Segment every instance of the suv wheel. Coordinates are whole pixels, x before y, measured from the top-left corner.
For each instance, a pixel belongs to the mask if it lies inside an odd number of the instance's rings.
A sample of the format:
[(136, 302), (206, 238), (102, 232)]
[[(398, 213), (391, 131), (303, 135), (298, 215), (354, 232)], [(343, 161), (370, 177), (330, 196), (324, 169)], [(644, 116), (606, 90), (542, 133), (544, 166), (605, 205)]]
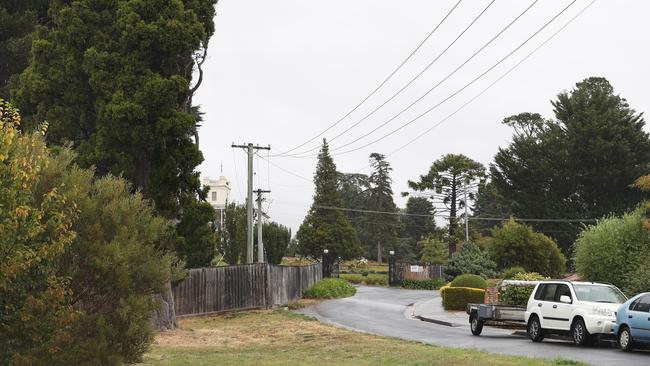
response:
[(529, 320), (527, 328), (528, 334), (530, 338), (533, 342), (541, 342), (544, 338), (544, 331), (541, 326), (539, 319), (535, 314)]
[(618, 335), (618, 344), (622, 351), (631, 351), (633, 347), (633, 342), (630, 330), (626, 327), (622, 327)]
[(588, 331), (583, 320), (581, 319), (576, 319), (572, 325), (571, 330), (572, 337), (575, 344), (579, 346), (586, 346), (592, 343), (592, 336)]

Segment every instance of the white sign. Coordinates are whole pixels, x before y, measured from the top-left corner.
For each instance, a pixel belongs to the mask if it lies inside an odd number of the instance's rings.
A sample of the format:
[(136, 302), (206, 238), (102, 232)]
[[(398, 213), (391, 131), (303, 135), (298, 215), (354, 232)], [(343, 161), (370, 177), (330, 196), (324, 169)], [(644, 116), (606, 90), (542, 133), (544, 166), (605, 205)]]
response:
[(411, 265), (410, 268), (410, 272), (414, 273), (415, 272), (424, 272), (424, 268), (421, 266), (415, 265)]

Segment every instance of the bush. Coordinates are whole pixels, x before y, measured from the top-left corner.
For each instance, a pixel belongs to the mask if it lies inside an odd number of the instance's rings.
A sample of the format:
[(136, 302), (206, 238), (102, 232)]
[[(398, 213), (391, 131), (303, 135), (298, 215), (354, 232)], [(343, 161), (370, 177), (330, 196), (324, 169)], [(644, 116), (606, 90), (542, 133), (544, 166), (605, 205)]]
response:
[(307, 298), (322, 299), (327, 299), (340, 298), (352, 296), (356, 293), (356, 289), (350, 283), (345, 280), (336, 278), (325, 278), (309, 288), (304, 292), (303, 297)]
[(502, 272), (502, 278), (505, 279), (513, 279), (517, 274), (521, 273), (525, 273), (526, 271), (523, 267), (519, 266), (514, 266), (516, 267), (511, 267)]
[(487, 283), (485, 279), (477, 275), (469, 274), (458, 275), (450, 284), (450, 287), (465, 287), (483, 289), (487, 288)]
[(579, 236), (575, 244), (574, 260), (577, 272), (581, 274), (585, 280), (592, 281), (611, 282), (628, 294), (634, 294), (640, 292), (647, 291), (650, 280), (650, 273), (647, 269), (650, 261), (650, 233), (642, 226), (643, 209), (639, 208), (632, 212), (619, 217), (609, 217), (601, 220), (595, 225), (587, 227)]
[(559, 276), (566, 270), (566, 259), (555, 242), (550, 238), (543, 234), (534, 232), (530, 226), (520, 224), (512, 220), (504, 223), (501, 227), (497, 227), (492, 230), (492, 234), (493, 238), (487, 248), (491, 259), (496, 262), (499, 269), (503, 269), (515, 266), (519, 266), (524, 267), (526, 271), (533, 272), (537, 272), (547, 276)]
[(48, 149), (41, 133), (22, 134), (9, 124), (5, 115), (8, 108), (0, 102), (0, 251), (6, 256), (0, 264), (0, 346), (0, 364), (35, 364), (39, 365), (80, 364), (118, 365), (138, 362), (152, 340), (151, 316), (159, 305), (153, 295), (162, 292), (170, 276), (170, 261), (164, 249), (173, 242), (172, 229), (168, 220), (153, 215), (153, 208), (122, 179), (108, 176), (96, 180), (92, 170), (80, 169), (73, 164), (74, 156), (68, 148)]
[(365, 283), (366, 285), (375, 286), (388, 286), (388, 276), (386, 275), (370, 274), (369, 276), (365, 278)]
[(485, 289), (479, 289), (463, 287), (456, 287), (444, 286), (439, 290), (442, 298), (442, 303), (445, 310), (465, 310), (468, 303), (483, 303), (485, 294)]
[(409, 289), (426, 290), (437, 290), (441, 288), (446, 282), (442, 279), (437, 279), (419, 280), (407, 279), (402, 281), (401, 286), (403, 288)]
[(365, 284), (371, 286), (388, 286), (388, 276), (381, 274), (368, 274), (368, 276), (364, 276), (360, 274), (340, 274), (339, 278), (343, 279), (351, 283), (356, 284)]
[(421, 248), (420, 255), (420, 262), (434, 264), (446, 264), (448, 259), (448, 249), (447, 244), (431, 235), (426, 238), (417, 242), (417, 245)]
[[(534, 289), (535, 285), (505, 285), (500, 291), (500, 302), (515, 306), (526, 306), (531, 294)], [(530, 281), (537, 281), (546, 279), (545, 277), (537, 273), (533, 272), (531, 273), (518, 273), (514, 276), (513, 280)]]
[(485, 278), (492, 278), (496, 276), (496, 263), (489, 259), (489, 258), (479, 247), (472, 243), (465, 243), (460, 251), (453, 254), (447, 264), (444, 271), (448, 278), (450, 280), (461, 274), (475, 274)]

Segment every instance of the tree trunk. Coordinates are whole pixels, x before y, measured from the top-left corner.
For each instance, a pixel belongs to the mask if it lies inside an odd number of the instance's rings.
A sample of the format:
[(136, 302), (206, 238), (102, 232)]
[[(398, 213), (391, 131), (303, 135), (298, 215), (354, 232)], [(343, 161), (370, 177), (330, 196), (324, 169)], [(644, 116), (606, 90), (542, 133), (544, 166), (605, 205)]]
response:
[(154, 296), (155, 300), (159, 303), (159, 306), (152, 316), (152, 326), (157, 330), (162, 331), (175, 329), (177, 325), (175, 316), (174, 301), (173, 295), (171, 287), (171, 282), (168, 282), (166, 287), (163, 293)]
[(449, 256), (456, 252), (457, 245), (455, 236), (456, 226), (457, 200), (457, 179), (456, 174), (452, 175), (450, 208), (449, 227), (448, 234), (449, 232)]
[(377, 260), (378, 262), (382, 262), (382, 258), (381, 243), (379, 240), (377, 243)]

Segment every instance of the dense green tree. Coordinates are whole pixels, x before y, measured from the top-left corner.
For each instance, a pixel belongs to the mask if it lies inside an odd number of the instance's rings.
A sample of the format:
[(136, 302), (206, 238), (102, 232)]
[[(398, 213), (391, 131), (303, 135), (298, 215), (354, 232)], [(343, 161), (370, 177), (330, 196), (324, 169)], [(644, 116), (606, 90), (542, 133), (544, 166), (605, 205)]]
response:
[(210, 265), (215, 256), (218, 240), (215, 234), (216, 228), (216, 213), (213, 207), (209, 203), (193, 200), (184, 205), (184, 210), (181, 221), (177, 225), (176, 229), (179, 237), (175, 246), (176, 251), (179, 257), (185, 261), (188, 268), (195, 268), (206, 267)]
[[(458, 227), (458, 210), (464, 208), (467, 203), (463, 197), (462, 187), (479, 179), (483, 179), (485, 175), (485, 169), (483, 165), (461, 154), (447, 154), (433, 163), (426, 175), (421, 175), (419, 181), (408, 181), (409, 188), (419, 191), (431, 190), (435, 194), (441, 198), (442, 203), (446, 205), (449, 211), (449, 219), (448, 234), (450, 242), (449, 248), (450, 254), (456, 252), (456, 244), (457, 240), (456, 236)], [(468, 192), (468, 199), (474, 199), (474, 190)]]
[(554, 241), (544, 234), (534, 232), (530, 226), (518, 223), (513, 220), (510, 220), (497, 227), (492, 230), (492, 239), (487, 247), (490, 257), (497, 265), (498, 271), (517, 266), (521, 266), (528, 272), (536, 272), (546, 276), (554, 277), (558, 277), (563, 274), (566, 269), (566, 259)]
[(446, 264), (448, 259), (448, 250), (447, 246), (443, 241), (439, 239), (434, 236), (427, 236), (416, 243), (421, 248), (420, 255), (420, 261), (425, 263), (436, 264)]
[[(370, 210), (370, 184), (368, 175), (357, 173), (339, 173), (338, 189), (341, 195), (343, 207), (355, 210)], [(366, 219), (367, 213), (349, 210), (344, 212), (346, 216), (355, 230), (360, 241), (364, 247), (367, 247), (366, 243), (370, 243), (370, 232), (375, 226), (373, 223)]]
[(263, 228), (263, 239), (264, 249), (268, 263), (275, 264), (280, 264), (288, 248), (291, 237), (291, 233), (290, 229), (275, 222), (271, 222), (269, 223), (264, 223)]
[[(377, 153), (370, 154), (370, 165), (373, 170), (369, 177), (370, 187), (368, 191), (368, 200), (367, 209), (374, 211), (398, 213), (397, 207), (393, 200), (392, 181), (390, 174), (392, 170), (384, 155)], [(396, 250), (397, 240), (397, 234), (399, 230), (399, 218), (397, 215), (385, 214), (365, 214), (363, 222), (367, 222), (366, 228), (369, 242), (365, 243), (368, 255), (381, 261), (383, 252), (389, 249)]]
[[(95, 166), (99, 175), (111, 174), (123, 176), (133, 183), (134, 187), (155, 203), (156, 211), (171, 219), (182, 220), (181, 213), (193, 211), (181, 207), (202, 194), (198, 174), (194, 169), (203, 159), (194, 138), (200, 116), (192, 106), (192, 97), (202, 79), (201, 65), (206, 55), (208, 40), (213, 32), (214, 0), (122, 0), (110, 1), (76, 0), (71, 1), (57, 1), (57, 11), (50, 10), (51, 26), (40, 28), (34, 37), (30, 64), (20, 75), (19, 87), (11, 93), (29, 121), (47, 120), (50, 125), (47, 141), (58, 145), (71, 141), (78, 154), (77, 162), (84, 167)], [(199, 75), (191, 86), (193, 73)]]
[[(630, 108), (626, 100), (615, 93), (611, 85), (603, 78), (592, 77), (579, 82), (572, 91), (559, 94), (556, 100), (552, 102), (556, 120), (546, 120), (538, 114), (524, 113), (504, 119), (504, 123), (512, 127), (515, 131), (512, 142), (508, 147), (500, 149), (490, 170), (497, 193), (506, 200), (512, 214), (522, 218), (598, 218), (611, 213), (621, 214), (635, 206), (642, 199), (642, 194), (630, 187), (636, 178), (648, 172), (650, 157), (650, 141), (643, 129), (645, 123), (641, 115)], [(549, 232), (564, 251), (568, 251), (580, 227), (580, 223), (541, 223), (533, 223), (536, 230)]]
[(247, 224), (246, 207), (235, 203), (228, 203), (224, 212), (224, 224), (220, 233), (219, 250), (224, 257), (225, 261), (231, 265), (245, 262), (247, 241)]
[[(407, 201), (405, 211), (406, 215), (401, 218), (404, 226), (404, 235), (416, 241), (420, 240), (433, 233), (436, 231), (436, 224), (433, 216), (435, 213), (435, 209), (431, 201), (425, 197), (409, 197)], [(430, 217), (424, 216), (426, 215), (430, 215)]]
[(354, 258), (362, 253), (361, 245), (354, 229), (345, 215), (339, 210), (331, 208), (341, 207), (343, 203), (338, 187), (338, 174), (334, 163), (329, 153), (328, 143), (323, 139), (323, 145), (318, 156), (318, 161), (314, 177), (315, 191), (311, 207), (297, 233), (298, 247), (298, 253), (320, 259), (324, 249), (328, 249), (334, 258), (339, 257), (345, 259)]
[(17, 77), (28, 65), (32, 41), (36, 28), (47, 24), (50, 19), (47, 15), (51, 0), (5, 0), (0, 5), (0, 98), (9, 99), (10, 87), (17, 82)]

